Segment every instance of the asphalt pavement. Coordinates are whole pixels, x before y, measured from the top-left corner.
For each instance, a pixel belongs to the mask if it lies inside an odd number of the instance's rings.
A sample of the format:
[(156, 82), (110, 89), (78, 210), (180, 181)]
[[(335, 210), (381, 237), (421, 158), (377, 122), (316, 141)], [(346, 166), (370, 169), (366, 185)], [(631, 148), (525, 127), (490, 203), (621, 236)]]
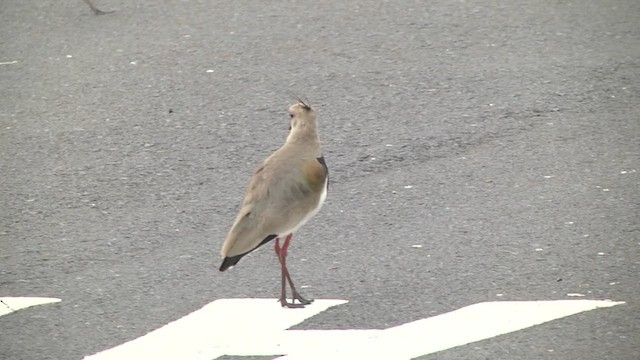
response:
[(621, 301), (625, 304), (575, 315), (497, 337), (424, 356), (419, 359), (639, 359), (640, 353), (640, 4), (637, 0), (533, 1), (203, 1), (97, 0), (98, 7), (115, 12), (97, 17), (82, 0), (4, 0), (0, 8), (0, 296), (60, 297), (59, 303), (30, 308), (0, 317), (0, 359), (79, 359), (136, 338), (192, 312), (217, 299), (278, 297), (280, 268), (270, 245), (246, 257), (232, 271), (218, 273), (220, 246), (236, 214), (249, 179), (259, 162), (284, 142), (288, 127), (287, 109), (296, 96), (307, 99), (317, 111), (321, 139), (331, 178), (328, 198), (319, 214), (294, 235), (287, 264), (304, 297), (350, 301), (306, 320), (294, 329), (382, 329), (487, 301), (591, 299)]

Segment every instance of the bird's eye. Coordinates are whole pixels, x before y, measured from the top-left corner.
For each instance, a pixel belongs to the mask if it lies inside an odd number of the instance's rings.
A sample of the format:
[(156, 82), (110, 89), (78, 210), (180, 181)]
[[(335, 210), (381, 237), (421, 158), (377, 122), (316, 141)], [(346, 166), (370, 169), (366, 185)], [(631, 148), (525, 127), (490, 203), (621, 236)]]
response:
[(289, 114), (291, 119), (292, 118), (294, 117), (294, 114)]

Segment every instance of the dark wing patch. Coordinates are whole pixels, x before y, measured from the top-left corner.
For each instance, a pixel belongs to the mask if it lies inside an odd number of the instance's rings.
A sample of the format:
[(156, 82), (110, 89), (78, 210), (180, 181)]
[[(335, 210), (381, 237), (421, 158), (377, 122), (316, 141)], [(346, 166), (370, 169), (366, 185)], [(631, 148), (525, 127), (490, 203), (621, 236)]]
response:
[(273, 239), (277, 237), (278, 236), (274, 234), (270, 234), (272, 235), (269, 235), (262, 240), (260, 244), (253, 249), (254, 250), (263, 245), (267, 243)]
[(325, 171), (326, 175), (330, 174), (324, 158), (322, 155), (321, 157), (317, 158), (317, 160), (323, 167)]
[(235, 265), (239, 262), (239, 260), (247, 253), (243, 254), (242, 254), (230, 257), (225, 257), (219, 269), (222, 272)]
[(269, 235), (262, 240), (260, 244), (253, 249), (245, 253), (230, 257), (225, 257), (219, 269), (222, 272), (233, 266), (234, 266), (238, 263), (240, 259), (252, 251), (256, 250), (256, 249), (274, 239), (277, 235), (273, 234)]
[(323, 166), (327, 180), (327, 189), (328, 191), (329, 183), (329, 171), (325, 161), (324, 156), (320, 156), (322, 157), (317, 158), (317, 161)]

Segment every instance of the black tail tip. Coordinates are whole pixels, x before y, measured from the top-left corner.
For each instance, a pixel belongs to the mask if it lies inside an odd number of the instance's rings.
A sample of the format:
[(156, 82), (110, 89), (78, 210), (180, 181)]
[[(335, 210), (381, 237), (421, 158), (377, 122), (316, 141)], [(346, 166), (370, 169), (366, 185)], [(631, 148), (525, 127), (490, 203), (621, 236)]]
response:
[(223, 272), (230, 268), (231, 267), (235, 266), (239, 261), (242, 256), (243, 255), (236, 255), (238, 256), (229, 257), (225, 257), (219, 269), (219, 271)]

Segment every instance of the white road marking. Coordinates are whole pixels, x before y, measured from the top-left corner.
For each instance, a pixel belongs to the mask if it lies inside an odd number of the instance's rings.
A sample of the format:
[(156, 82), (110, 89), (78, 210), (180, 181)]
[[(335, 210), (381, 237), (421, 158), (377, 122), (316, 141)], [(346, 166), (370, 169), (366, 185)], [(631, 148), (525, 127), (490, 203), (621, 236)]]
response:
[(624, 304), (620, 302), (586, 300), (561, 300), (557, 301), (512, 301), (479, 303), (437, 316), (420, 320), (383, 330), (360, 330), (336, 331), (300, 330), (288, 331), (281, 348), (287, 348), (287, 355), (278, 360), (319, 359), (353, 359), (358, 358), (409, 359), (437, 352), (520, 330), (546, 322), (590, 310)]
[(132, 341), (85, 358), (86, 360), (131, 359), (150, 358), (161, 359), (210, 360), (225, 355), (250, 356), (269, 356), (286, 355), (281, 360), (316, 359), (343, 359), (366, 358), (407, 359), (440, 351), (523, 329), (546, 322), (586, 311), (623, 304), (623, 302), (584, 300), (530, 301), (507, 301), (478, 303), (447, 313), (382, 330), (285, 330), (333, 306), (348, 303), (344, 300), (317, 300), (311, 305), (303, 309), (282, 309), (275, 299), (224, 299), (217, 300), (190, 314)]
[(287, 329), (333, 306), (344, 304), (346, 300), (315, 300), (312, 304), (300, 309), (290, 309), (282, 308), (276, 299), (220, 299), (212, 302), (200, 309), (176, 321), (170, 323), (139, 338), (116, 347), (85, 358), (86, 360), (131, 359), (156, 359), (212, 360), (233, 351), (244, 348), (250, 353), (265, 353), (269, 355), (286, 354), (277, 348), (278, 344), (273, 342), (273, 335), (281, 334)]
[(62, 300), (57, 298), (33, 297), (0, 297), (0, 316), (6, 315), (13, 312), (26, 308), (33, 306), (59, 302)]

